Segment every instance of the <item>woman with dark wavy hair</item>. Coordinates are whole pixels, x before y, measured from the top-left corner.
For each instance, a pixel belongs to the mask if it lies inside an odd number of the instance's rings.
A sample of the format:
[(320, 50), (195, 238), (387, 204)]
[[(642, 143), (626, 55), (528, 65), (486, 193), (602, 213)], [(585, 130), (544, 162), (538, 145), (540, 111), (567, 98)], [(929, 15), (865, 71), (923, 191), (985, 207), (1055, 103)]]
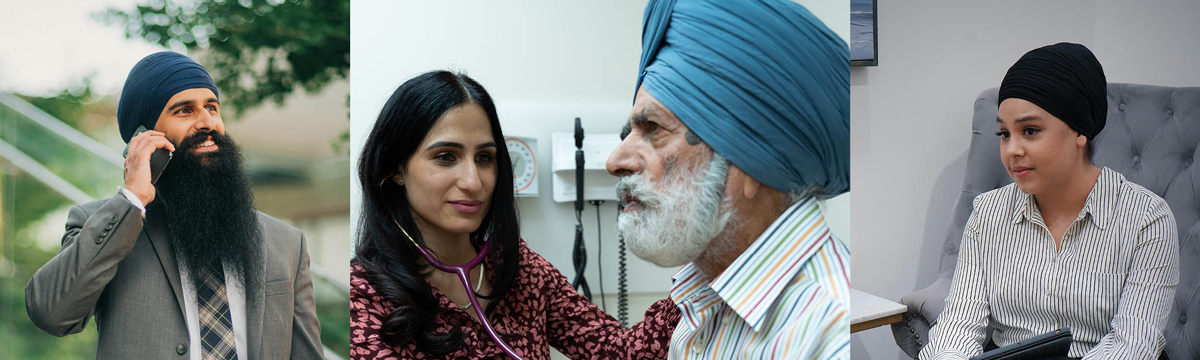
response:
[[(665, 358), (670, 337), (681, 313), (668, 299), (657, 302), (647, 311), (644, 321), (627, 329), (574, 290), (567, 279), (546, 260), (529, 249), (519, 235), (518, 216), (514, 197), (512, 166), (492, 99), (480, 85), (466, 75), (434, 70), (404, 82), (387, 100), (363, 149), (358, 166), (363, 197), (359, 237), (351, 270), (352, 359), (438, 358), (473, 359), (505, 357), (503, 346), (491, 339), (484, 324), (489, 322), (502, 343), (524, 359), (549, 359), (551, 346), (571, 358)], [(467, 285), (455, 274), (435, 269), (420, 253), (425, 250), (443, 264), (465, 264), (484, 251), (482, 262), (467, 271)], [(472, 306), (483, 306), (486, 319), (479, 319)], [(479, 302), (473, 305), (466, 288), (472, 289)]]

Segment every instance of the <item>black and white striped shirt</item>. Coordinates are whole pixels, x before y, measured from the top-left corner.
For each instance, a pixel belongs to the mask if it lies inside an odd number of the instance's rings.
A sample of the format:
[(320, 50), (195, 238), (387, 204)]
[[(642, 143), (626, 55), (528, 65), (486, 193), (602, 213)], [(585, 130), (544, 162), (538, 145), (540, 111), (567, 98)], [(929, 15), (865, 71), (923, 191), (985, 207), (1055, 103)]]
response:
[(1013, 184), (979, 195), (973, 202), (973, 211), (965, 227), (958, 260), (946, 306), (930, 333), (930, 342), (919, 355), (922, 360), (965, 359), (982, 352), (988, 326), (995, 329), (992, 340), (1001, 347), (1063, 327), (1071, 327), (1074, 339), (1068, 356), (1089, 359), (1157, 359), (1165, 344), (1163, 330), (1178, 281), (1178, 232), (1173, 215), (1163, 199), (1112, 170), (1104, 167), (1081, 212), (1062, 237), (1060, 252), (1055, 250), (1055, 243), (1031, 195), (1025, 194)]

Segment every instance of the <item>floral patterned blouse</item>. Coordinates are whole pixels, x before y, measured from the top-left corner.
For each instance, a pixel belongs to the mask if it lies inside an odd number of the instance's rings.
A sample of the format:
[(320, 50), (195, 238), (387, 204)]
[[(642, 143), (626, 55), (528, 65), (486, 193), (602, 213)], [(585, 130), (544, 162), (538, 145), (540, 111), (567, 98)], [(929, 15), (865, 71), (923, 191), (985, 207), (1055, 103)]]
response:
[[(573, 359), (665, 359), (670, 338), (681, 317), (680, 309), (668, 299), (658, 301), (647, 310), (643, 321), (627, 329), (573, 289), (566, 277), (541, 256), (530, 250), (522, 239), (520, 243), (520, 267), (517, 278), (503, 301), (489, 316), (493, 327), (509, 346), (527, 360), (550, 359), (550, 346)], [(364, 268), (354, 263), (351, 270), (351, 359), (432, 359), (436, 358), (422, 351), (412, 342), (405, 344), (386, 344), (381, 338), (382, 322), (395, 306), (378, 295), (366, 277)], [(430, 286), (440, 305), (440, 311), (435, 318), (438, 332), (447, 332), (451, 318), (463, 326), (464, 344), (460, 349), (441, 358), (450, 359), (507, 359), (506, 355), (490, 338), (479, 322), (462, 310), (436, 288)], [(488, 276), (492, 278), (492, 266), (487, 266)]]

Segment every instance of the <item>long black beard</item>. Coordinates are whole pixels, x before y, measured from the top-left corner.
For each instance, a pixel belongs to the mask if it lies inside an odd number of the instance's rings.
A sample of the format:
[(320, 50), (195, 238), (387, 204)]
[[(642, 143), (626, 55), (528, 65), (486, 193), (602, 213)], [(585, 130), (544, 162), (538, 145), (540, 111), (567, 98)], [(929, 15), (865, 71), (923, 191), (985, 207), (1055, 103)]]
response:
[[(229, 272), (247, 289), (252, 289), (260, 283), (259, 271), (262, 254), (262, 236), (257, 214), (253, 207), (253, 193), (243, 165), (244, 160), (240, 150), (230, 138), (215, 131), (207, 133), (197, 133), (175, 144), (177, 150), (156, 185), (158, 197), (151, 205), (160, 204), (158, 208), (164, 212), (176, 258), (191, 276), (193, 286), (200, 289), (203, 279), (196, 274)], [(205, 141), (211, 135), (219, 150), (198, 155), (188, 150)]]

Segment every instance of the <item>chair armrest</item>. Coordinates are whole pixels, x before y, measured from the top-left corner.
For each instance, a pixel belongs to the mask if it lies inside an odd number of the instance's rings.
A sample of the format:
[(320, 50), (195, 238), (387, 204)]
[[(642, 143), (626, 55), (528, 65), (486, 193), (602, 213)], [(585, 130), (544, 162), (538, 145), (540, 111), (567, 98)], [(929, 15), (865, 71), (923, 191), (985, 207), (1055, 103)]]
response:
[(905, 313), (903, 322), (891, 324), (894, 338), (898, 346), (909, 356), (915, 359), (923, 346), (928, 344), (928, 338), (929, 330), (936, 321), (938, 316), (945, 309), (945, 299), (949, 292), (951, 281), (951, 277), (939, 277), (934, 283), (925, 288), (918, 290), (903, 297), (900, 302), (907, 306), (909, 311)]

